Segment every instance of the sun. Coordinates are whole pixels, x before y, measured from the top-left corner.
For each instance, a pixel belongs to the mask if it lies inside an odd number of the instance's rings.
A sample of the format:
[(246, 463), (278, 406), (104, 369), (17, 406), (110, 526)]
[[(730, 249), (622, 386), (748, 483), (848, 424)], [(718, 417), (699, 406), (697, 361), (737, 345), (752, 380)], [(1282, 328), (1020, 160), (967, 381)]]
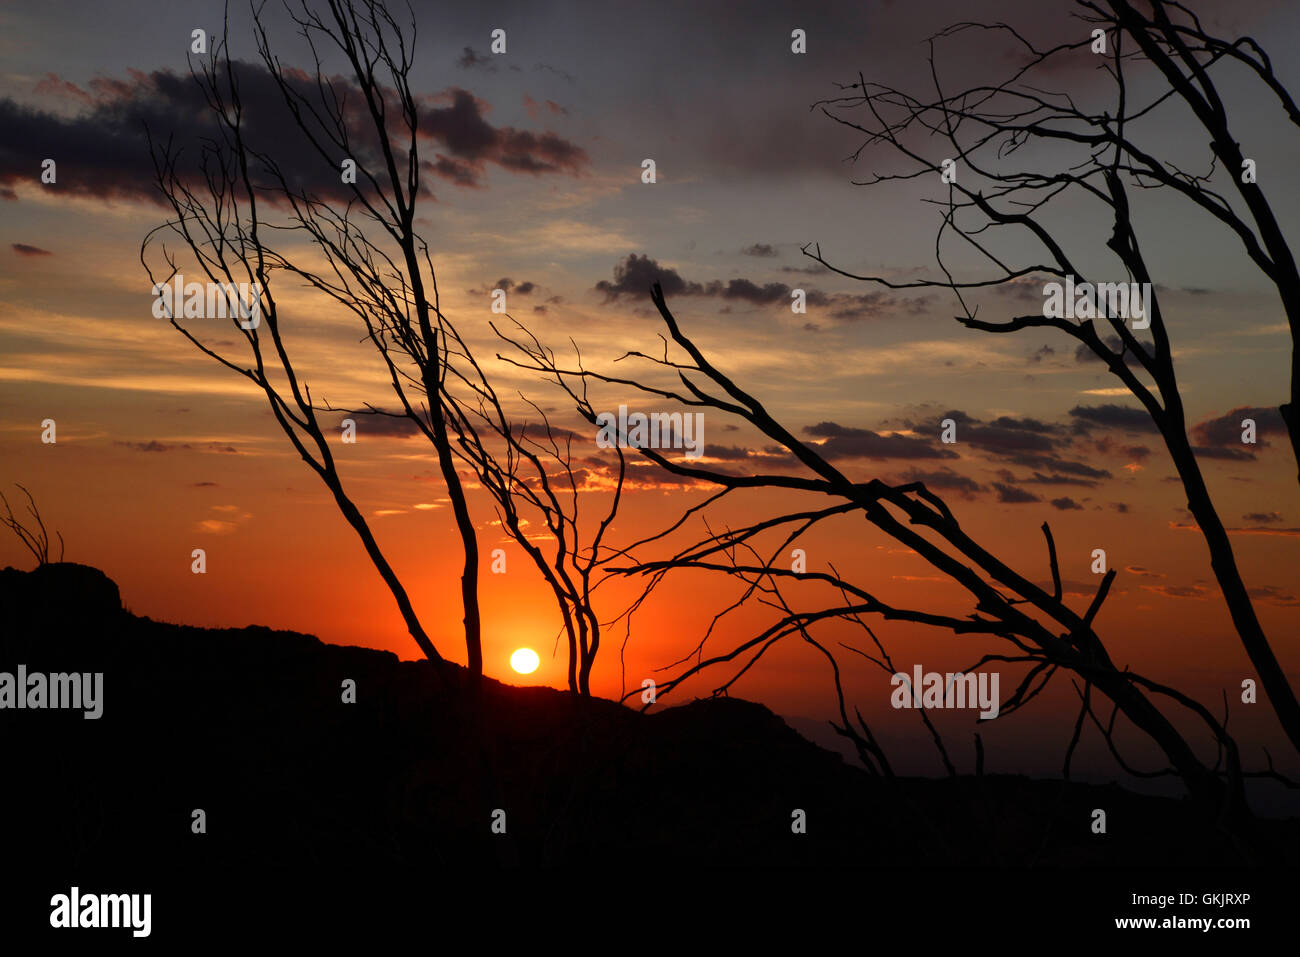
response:
[(539, 668), (540, 660), (536, 652), (529, 648), (520, 648), (512, 654), (510, 661), (512, 667), (518, 674), (531, 674)]

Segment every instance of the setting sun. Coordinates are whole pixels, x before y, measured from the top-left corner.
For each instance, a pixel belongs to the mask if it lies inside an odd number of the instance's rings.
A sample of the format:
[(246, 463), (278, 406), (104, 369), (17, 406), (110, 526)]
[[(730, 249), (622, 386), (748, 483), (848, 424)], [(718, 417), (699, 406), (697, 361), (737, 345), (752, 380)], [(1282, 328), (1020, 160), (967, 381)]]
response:
[(520, 674), (531, 674), (539, 667), (540, 659), (536, 652), (529, 648), (520, 648), (513, 653), (510, 660), (512, 668)]

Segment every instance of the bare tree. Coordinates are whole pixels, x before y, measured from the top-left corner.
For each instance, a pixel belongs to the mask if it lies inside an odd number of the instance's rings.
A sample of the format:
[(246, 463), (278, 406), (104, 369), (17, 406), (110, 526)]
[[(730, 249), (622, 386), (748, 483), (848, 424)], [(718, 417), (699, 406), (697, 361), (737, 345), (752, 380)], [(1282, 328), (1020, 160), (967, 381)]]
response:
[[(1259, 43), (1248, 37), (1230, 41), (1212, 36), (1183, 4), (1153, 0), (1146, 15), (1125, 0), (1079, 1), (1080, 38), (1042, 49), (1007, 24), (960, 23), (930, 38), (929, 68), (933, 89), (919, 95), (858, 78), (843, 95), (819, 104), (826, 116), (865, 135), (854, 160), (879, 147), (903, 162), (900, 171), (871, 173), (861, 185), (893, 183), (937, 175), (947, 159), (960, 171), (935, 203), (941, 213), (935, 249), (942, 278), (900, 282), (881, 276), (857, 274), (831, 264), (816, 244), (805, 247), (806, 254), (839, 274), (893, 289), (945, 289), (955, 293), (965, 327), (997, 334), (1051, 327), (1073, 338), (1099, 358), (1151, 415), (1178, 473), (1236, 631), (1288, 738), (1300, 752), (1300, 703), (1256, 614), (1226, 529), (1209, 492), (1188, 433), (1166, 314), (1140, 235), (1139, 215), (1131, 190), (1157, 190), (1185, 199), (1236, 236), (1248, 258), (1276, 288), (1292, 332), (1291, 395), (1278, 409), (1300, 457), (1300, 377), (1295, 340), (1300, 328), (1300, 272), (1261, 183), (1243, 170), (1245, 161), (1211, 70), (1229, 64), (1243, 66), (1279, 102), (1285, 118), (1300, 125), (1300, 114)], [(1150, 288), (1150, 342), (1135, 336), (1122, 309), (1103, 309), (1094, 319), (1031, 314), (995, 321), (979, 318), (969, 299), (976, 292), (1037, 276), (1068, 277), (1092, 291), (1099, 285), (1079, 264), (1092, 249), (1071, 248), (1070, 238), (1049, 224), (1053, 211), (1065, 206), (1097, 209), (1112, 231), (1106, 245), (1130, 280)], [(940, 41), (975, 33), (1005, 36), (1024, 56), (1025, 64), (995, 84), (944, 90), (935, 51)], [(1211, 142), (1207, 172), (1190, 173), (1145, 142), (1148, 127), (1164, 105), (1181, 99)], [(1095, 44), (1089, 27), (1103, 31), (1111, 42), (1101, 61), (1109, 82), (1098, 97), (1085, 89), (1049, 93), (1049, 71), (1065, 58)], [(945, 259), (953, 246), (971, 253), (988, 268), (982, 275), (958, 280)], [(1029, 241), (1044, 258), (1019, 264), (997, 244), (1000, 238)], [(1153, 93), (1135, 94), (1135, 75), (1149, 81), (1152, 67), (1167, 82)], [(1044, 168), (1042, 144), (1079, 153)], [(1218, 189), (1225, 180), (1239, 197), (1236, 203)]]
[[(503, 529), (524, 549), (553, 592), (568, 640), (570, 688), (587, 695), (601, 629), (591, 601), (604, 538), (623, 492), (621, 471), (610, 507), (587, 545), (582, 542), (570, 439), (561, 438), (540, 408), (520, 397), (524, 411), (537, 413), (541, 426), (516, 425), (464, 337), (441, 308), (437, 279), (427, 244), (414, 228), (421, 199), (418, 98), (409, 84), (415, 27), (399, 25), (379, 0), (329, 0), (325, 18), (303, 3), (289, 11), (312, 55), (310, 74), (284, 67), (274, 53), (258, 7), (252, 17), (261, 63), (308, 150), (333, 175), (342, 156), (356, 164), (344, 201), (300, 185), (306, 177), (245, 136), (241, 67), (230, 60), (224, 38), (197, 76), (221, 133), (201, 149), (202, 188), (192, 187), (170, 141), (154, 150), (159, 183), (176, 216), (164, 228), (181, 236), (211, 282), (232, 283), (237, 275), (260, 286), (265, 328), (273, 343), (276, 374), (264, 370), (262, 332), (234, 319), (256, 362), (247, 370), (203, 343), (174, 316), (171, 321), (197, 348), (262, 387), (283, 431), (332, 492), (396, 598), (410, 630), (429, 658), (438, 660), (395, 574), (361, 514), (346, 494), (317, 413), (339, 411), (327, 401), (314, 402), (289, 354), (272, 285), (274, 275), (293, 276), (355, 317), (383, 367), (399, 410), (392, 413), (371, 402), (360, 413), (405, 418), (433, 447), (464, 549), (461, 592), (469, 670), (482, 675), (479, 537), (458, 463), (468, 465), (478, 483), (491, 495)], [(524, 512), (541, 521), (553, 545), (548, 554), (530, 532)], [(344, 78), (326, 75), (326, 50), (351, 68)], [(317, 256), (305, 255), (291, 243), (305, 238)]]
[[(520, 394), (520, 414), (533, 414), (536, 424), (512, 416), (474, 353), (449, 318), (439, 312), (436, 319), (444, 350), (445, 373), (439, 399), (456, 454), (491, 497), (500, 527), (526, 554), (550, 590), (562, 620), (560, 632), (566, 639), (568, 656), (567, 680), (571, 692), (590, 696), (590, 674), (600, 647), (601, 623), (593, 604), (593, 593), (605, 576), (596, 574), (616, 551), (604, 543), (621, 503), (627, 464), (620, 449), (609, 507), (596, 518), (592, 529), (582, 520), (580, 502), (587, 491), (574, 462), (574, 442), (585, 445), (586, 439), (554, 426), (544, 409)], [(395, 374), (406, 364), (421, 367), (427, 360), (423, 353), (408, 346), (415, 338), (399, 318), (396, 324), (380, 320), (372, 330), (372, 338)], [(515, 326), (514, 332), (542, 348), (526, 327), (507, 314)], [(394, 413), (423, 425), (424, 413), (408, 407), (404, 413)], [(383, 413), (371, 407), (365, 413)]]
[[(14, 513), (4, 493), (0, 491), (0, 506), (3, 506), (4, 514), (0, 516), (0, 523), (11, 530), (18, 538), (26, 549), (32, 553), (39, 566), (50, 564), (50, 541), (48, 532), (31, 493), (25, 486), (17, 485), (27, 499), (27, 511), (31, 521)], [(56, 561), (63, 562), (64, 544), (61, 533), (56, 530), (59, 546), (59, 555)]]
[[(1057, 672), (1074, 673), (1087, 689), (1076, 728), (1091, 711), (1091, 691), (1099, 692), (1162, 751), (1170, 766), (1144, 775), (1176, 774), (1199, 803), (1221, 816), (1245, 814), (1242, 778), (1271, 772), (1242, 772), (1236, 744), (1224, 725), (1205, 706), (1177, 690), (1114, 664), (1093, 624), (1116, 575), (1108, 571), (1088, 608), (1081, 613), (1066, 605), (1051, 530), (1044, 528), (1053, 585), (1048, 592), (970, 537), (947, 505), (920, 482), (894, 486), (878, 479), (856, 482), (775, 420), (762, 403), (714, 366), (678, 324), (657, 283), (650, 294), (668, 331), (661, 356), (632, 351), (621, 358), (642, 363), (642, 372), (613, 375), (579, 365), (561, 366), (551, 353), (525, 342), (515, 342), (524, 357), (506, 360), (549, 376), (566, 388), (581, 416), (596, 425), (588, 387), (633, 389), (643, 397), (745, 422), (791, 455), (798, 468), (795, 474), (725, 471), (642, 446), (638, 453), (668, 472), (716, 488), (663, 530), (624, 549), (625, 553), (663, 539), (726, 498), (750, 490), (779, 489), (826, 503), (786, 512), (736, 528), (712, 533), (667, 557), (609, 569), (650, 579), (641, 601), (669, 574), (692, 568), (740, 578), (816, 585), (840, 600), (817, 599), (807, 610), (778, 601), (779, 618), (768, 627), (724, 652), (702, 657), (659, 686), (665, 694), (701, 671), (743, 658), (747, 670), (778, 642), (791, 635), (806, 637), (814, 626), (866, 616), (928, 625), (965, 638), (999, 639), (1007, 649), (982, 653), (967, 671), (994, 661), (1029, 666), (1028, 675), (999, 711), (1003, 716), (1035, 698)], [(894, 605), (833, 571), (794, 570), (777, 564), (776, 558), (810, 529), (841, 516), (865, 521), (917, 554), (966, 595), (973, 605), (965, 617)], [(1202, 761), (1183, 733), (1154, 702), (1158, 696), (1183, 710), (1207, 731), (1218, 755), (1212, 765)], [(778, 544), (759, 559), (743, 563), (733, 553), (764, 533), (777, 535)]]
[[(594, 608), (593, 593), (605, 576), (594, 577), (616, 551), (604, 544), (622, 500), (627, 465), (621, 449), (609, 504), (590, 530), (581, 520), (580, 499), (588, 492), (580, 486), (574, 463), (574, 440), (585, 446), (585, 438), (554, 427), (544, 409), (520, 396), (539, 421), (535, 426), (509, 420), (497, 392), (463, 340), (453, 329), (449, 333), (457, 360), (449, 367), (470, 393), (472, 404), (457, 399), (451, 389), (446, 394), (459, 450), (493, 498), (501, 525), (527, 554), (550, 589), (559, 610), (568, 647), (568, 683), (571, 691), (590, 697), (590, 676), (601, 641), (601, 622)], [(548, 550), (527, 530), (539, 519)], [(524, 335), (539, 349), (541, 344), (522, 324), (515, 321), (515, 333)]]
[[(300, 380), (285, 341), (272, 278), (276, 273), (300, 276), (362, 319), (375, 345), (386, 330), (402, 327), (411, 338), (404, 345), (424, 359), (416, 374), (389, 363), (392, 387), (402, 407), (434, 447), (464, 548), (461, 592), (469, 669), (474, 676), (482, 674), (477, 538), (439, 397), (445, 374), (446, 347), (438, 323), (437, 287), (427, 247), (413, 228), (420, 196), (417, 99), (409, 84), (415, 24), (403, 28), (377, 0), (329, 0), (324, 18), (304, 4), (292, 16), (316, 59), (313, 83), (284, 67), (273, 53), (258, 7), (254, 9), (254, 27), (262, 62), (303, 138), (328, 168), (337, 171), (340, 157), (372, 155), (380, 168), (374, 173), (358, 160), (350, 200), (339, 210), (298, 183), (264, 147), (246, 140), (241, 68), (226, 55), (229, 31), (196, 73), (217, 127), (217, 136), (201, 145), (197, 187), (193, 169), (180, 167), (181, 150), (168, 141), (154, 148), (158, 184), (176, 216), (145, 239), (143, 262), (155, 232), (166, 230), (180, 237), (210, 282), (217, 284), (249, 283), (260, 290), (260, 324), (232, 320), (254, 358), (251, 369), (219, 353), (172, 316), (171, 324), (205, 354), (261, 387), (279, 425), (298, 453), (327, 486), (395, 598), (411, 634), (430, 661), (443, 660), (417, 618), (407, 594), (358, 508), (346, 494), (308, 386)], [(274, 246), (269, 239), (286, 231), (309, 237), (327, 261), (325, 273)], [(325, 75), (318, 43), (348, 63), (352, 74), (346, 79)], [(435, 398), (421, 413), (408, 386)], [(176, 262), (164, 246), (163, 256), (174, 275)], [(267, 209), (288, 211), (284, 217), (267, 219)], [(263, 358), (269, 336), (271, 362)]]

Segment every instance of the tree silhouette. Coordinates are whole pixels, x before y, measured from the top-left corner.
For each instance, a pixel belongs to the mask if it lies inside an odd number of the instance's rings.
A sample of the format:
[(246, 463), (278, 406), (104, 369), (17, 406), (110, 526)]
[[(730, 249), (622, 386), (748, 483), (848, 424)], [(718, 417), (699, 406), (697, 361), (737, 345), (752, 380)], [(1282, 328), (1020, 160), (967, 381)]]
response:
[[(328, 24), (305, 6), (293, 18), (308, 39), (329, 40), (352, 65), (353, 79), (365, 94), (368, 143), (385, 159), (383, 179), (365, 174), (353, 186), (354, 201), (396, 247), (398, 263), (347, 230), (343, 247), (320, 241), (322, 220), (350, 225), (351, 203), (342, 217), (294, 185), (272, 156), (245, 136), (244, 67), (227, 57), (229, 24), (207, 58), (192, 70), (209, 104), (215, 134), (200, 144), (198, 163), (181, 165), (185, 145), (150, 140), (158, 187), (175, 217), (151, 232), (142, 244), (141, 259), (151, 279), (159, 279), (147, 258), (157, 233), (179, 236), (210, 283), (235, 285), (241, 281), (258, 290), (259, 323), (230, 319), (250, 351), (251, 368), (221, 353), (171, 315), (169, 323), (202, 352), (261, 388), (277, 423), (301, 458), (324, 482), (395, 599), (410, 634), (431, 662), (443, 660), (419, 621), (407, 593), (357, 506), (346, 492), (308, 386), (297, 373), (284, 335), (273, 276), (283, 271), (311, 278), (312, 274), (275, 250), (267, 239), (278, 229), (303, 230), (327, 250), (328, 263), (342, 283), (352, 282), (354, 311), (416, 308), (429, 350), (438, 353), (413, 222), (418, 190), (415, 103), (408, 84), (409, 48), (397, 23), (377, 2), (328, 4), (333, 23)], [(257, 8), (253, 12), (260, 57), (303, 137), (332, 168), (331, 146), (347, 154), (352, 131), (343, 119), (341, 94), (317, 66), (319, 102), (309, 104), (273, 54)], [(441, 416), (433, 415), (431, 429), (466, 551), (465, 598), (466, 641), (471, 670), (481, 673), (475, 543)], [(397, 90), (407, 137), (399, 146), (380, 76)], [(404, 304), (374, 278), (380, 261), (402, 272)], [(163, 243), (161, 255), (169, 270), (160, 281), (169, 282), (178, 271), (175, 258)], [(288, 208), (288, 224), (267, 219), (267, 209)], [(355, 255), (357, 248), (374, 251), (375, 256)]]
[[(1051, 529), (1044, 525), (1052, 587), (1048, 592), (967, 534), (948, 505), (921, 482), (891, 485), (878, 479), (856, 482), (775, 419), (760, 401), (714, 365), (681, 328), (657, 282), (650, 294), (668, 331), (662, 355), (628, 352), (617, 361), (636, 361), (639, 371), (613, 375), (583, 365), (562, 366), (550, 352), (528, 342), (512, 340), (523, 356), (506, 360), (549, 376), (567, 390), (580, 416), (597, 425), (590, 389), (632, 389), (644, 397), (745, 422), (790, 455), (799, 467), (796, 474), (718, 469), (641, 445), (636, 453), (670, 473), (717, 489), (660, 531), (622, 549), (624, 555), (663, 540), (725, 499), (747, 491), (780, 489), (825, 503), (764, 518), (737, 528), (714, 531), (663, 558), (610, 567), (610, 572), (649, 579), (637, 605), (671, 574), (690, 569), (736, 577), (749, 583), (740, 603), (753, 593), (756, 579), (771, 586), (784, 581), (821, 589), (809, 608), (794, 608), (782, 598), (768, 604), (780, 611), (776, 621), (728, 650), (704, 658), (700, 644), (694, 662), (658, 686), (666, 694), (695, 674), (743, 658), (742, 674), (781, 640), (831, 622), (860, 622), (865, 615), (926, 625), (960, 636), (1001, 640), (1007, 648), (981, 654), (965, 672), (994, 661), (1030, 666), (1026, 676), (999, 710), (1002, 717), (1032, 701), (1058, 672), (1076, 675), (1081, 707), (1066, 755), (1066, 772), (1084, 720), (1090, 716), (1125, 769), (1143, 776), (1177, 775), (1201, 806), (1221, 819), (1247, 814), (1241, 783), (1246, 776), (1286, 780), (1273, 769), (1243, 771), (1237, 744), (1222, 721), (1192, 696), (1114, 663), (1094, 623), (1117, 573), (1108, 570), (1088, 607), (1080, 613), (1065, 602)], [(779, 557), (811, 529), (840, 517), (864, 520), (919, 556), (965, 594), (972, 607), (964, 617), (900, 606), (830, 570), (797, 570), (778, 564)], [(1160, 748), (1170, 767), (1153, 771), (1139, 771), (1120, 755), (1112, 732), (1120, 713)], [(1165, 698), (1204, 727), (1217, 753), (1213, 764), (1203, 761), (1187, 738), (1155, 702)], [(855, 739), (869, 769), (888, 774), (888, 764), (863, 721)], [(1114, 709), (1105, 724), (1094, 712), (1093, 691), (1109, 699)], [(776, 535), (778, 544), (760, 555), (755, 544), (762, 535)], [(840, 733), (853, 738), (841, 699)], [(752, 561), (737, 560), (739, 549), (751, 549)]]
[[(960, 23), (936, 34), (929, 42), (929, 71), (934, 88), (921, 95), (859, 79), (841, 96), (818, 104), (828, 117), (865, 135), (854, 160), (880, 149), (890, 154), (881, 164), (902, 160), (901, 170), (871, 173), (860, 185), (896, 183), (939, 174), (946, 160), (955, 162), (956, 177), (944, 177), (946, 197), (930, 201), (941, 211), (935, 252), (944, 278), (899, 282), (880, 276), (856, 274), (831, 264), (815, 243), (804, 248), (807, 255), (839, 274), (892, 289), (944, 289), (955, 293), (963, 326), (993, 334), (1049, 327), (1070, 336), (1103, 362), (1152, 417), (1177, 471), (1237, 634), (1292, 745), (1300, 752), (1300, 703), (1261, 624), (1188, 434), (1166, 311), (1141, 233), (1143, 223), (1167, 215), (1167, 208), (1140, 205), (1147, 190), (1180, 198), (1230, 231), (1252, 264), (1275, 286), (1292, 333), (1290, 399), (1278, 408), (1296, 455), (1300, 460), (1300, 352), (1300, 271), (1262, 185), (1249, 172), (1212, 71), (1240, 65), (1276, 100), (1288, 121), (1300, 125), (1300, 113), (1259, 43), (1248, 36), (1229, 41), (1209, 34), (1194, 13), (1180, 3), (1153, 0), (1146, 15), (1124, 0), (1080, 1), (1080, 39), (1041, 49), (1008, 24)], [(1082, 265), (1095, 250), (1052, 217), (1066, 208), (1096, 210), (1111, 233), (1105, 245), (1131, 282), (1150, 284), (1150, 342), (1136, 336), (1118, 309), (1078, 320), (1038, 313), (997, 320), (979, 318), (969, 299), (975, 292), (1041, 277), (1071, 277), (1096, 289), (1098, 276)], [(1010, 39), (1025, 61), (1000, 82), (947, 91), (940, 77), (939, 41), (993, 33)], [(1150, 126), (1181, 99), (1194, 125), (1210, 137), (1208, 171), (1189, 173), (1151, 144)], [(1093, 52), (1108, 78), (1105, 90), (1049, 91), (1054, 73), (1071, 55), (1092, 49), (1099, 31), (1109, 40), (1105, 53)], [(974, 278), (955, 279), (959, 267), (946, 264), (953, 247), (975, 255)], [(1026, 239), (1036, 251), (1017, 264), (1014, 242)]]
[[(581, 544), (577, 489), (569, 447), (540, 409), (521, 396), (524, 411), (538, 414), (539, 427), (513, 420), (463, 336), (441, 308), (437, 277), (427, 243), (414, 227), (426, 195), (420, 183), (419, 98), (410, 84), (415, 24), (399, 24), (379, 0), (330, 0), (325, 18), (304, 3), (290, 15), (309, 45), (314, 66), (308, 73), (284, 66), (274, 52), (258, 7), (252, 15), (261, 63), (302, 147), (331, 188), (308, 187), (309, 173), (287, 164), (269, 144), (249, 142), (242, 91), (252, 71), (227, 56), (229, 29), (195, 73), (211, 108), (218, 134), (201, 145), (197, 166), (183, 164), (183, 149), (169, 140), (153, 145), (158, 186), (176, 215), (147, 238), (140, 258), (155, 279), (146, 257), (156, 232), (179, 235), (211, 283), (258, 283), (262, 321), (254, 324), (230, 317), (254, 357), (251, 369), (224, 355), (173, 316), (169, 321), (202, 352), (261, 387), (278, 423), (301, 457), (324, 481), (397, 601), (408, 628), (428, 659), (441, 660), (363, 515), (346, 492), (319, 413), (341, 411), (326, 401), (315, 402), (290, 353), (275, 292), (275, 277), (295, 277), (351, 314), (381, 361), (399, 411), (369, 403), (351, 414), (405, 418), (433, 447), (464, 551), (460, 587), (469, 670), (482, 675), (479, 538), (459, 462), (492, 497), (501, 526), (536, 565), (555, 597), (568, 641), (570, 688), (589, 695), (590, 674), (600, 643), (600, 623), (590, 603), (602, 544), (621, 497), (621, 474), (610, 509), (587, 546)], [(548, 554), (526, 528), (525, 510), (541, 521), (554, 545)], [(326, 74), (325, 50), (348, 64), (350, 72), (340, 77)], [(338, 174), (340, 155), (356, 164), (352, 180)], [(175, 259), (163, 246), (167, 282), (178, 272)], [(293, 244), (306, 239), (310, 253)]]
[[(4, 510), (4, 514), (0, 516), (0, 523), (11, 530), (19, 539), (25, 548), (33, 554), (39, 566), (50, 564), (50, 541), (48, 532), (31, 493), (25, 486), (17, 485), (27, 499), (27, 511), (31, 521), (15, 514), (4, 493), (0, 491), (0, 505)], [(63, 562), (64, 544), (62, 534), (56, 530), (59, 546), (59, 555), (56, 561)]]

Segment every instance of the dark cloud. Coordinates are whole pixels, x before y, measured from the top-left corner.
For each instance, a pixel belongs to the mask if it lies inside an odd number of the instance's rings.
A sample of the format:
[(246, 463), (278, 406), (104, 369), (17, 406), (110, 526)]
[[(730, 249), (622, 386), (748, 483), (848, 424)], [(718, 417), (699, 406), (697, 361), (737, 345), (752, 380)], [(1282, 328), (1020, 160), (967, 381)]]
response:
[(1069, 411), (1069, 415), (1091, 425), (1098, 425), (1133, 432), (1159, 432), (1149, 413), (1144, 409), (1107, 403), (1099, 406), (1076, 406)]
[(1039, 502), (1040, 498), (1032, 493), (1007, 484), (994, 482), (993, 487), (998, 493), (998, 501), (1004, 503), (1017, 504)]
[(1073, 461), (1054, 456), (1020, 454), (1007, 457), (1010, 463), (1042, 472), (1052, 476), (1072, 476), (1090, 479), (1109, 479), (1113, 475), (1107, 470), (1097, 468), (1082, 462)]
[(745, 460), (749, 454), (749, 450), (736, 446), (724, 446), (705, 443), (703, 455), (708, 458), (722, 460)]
[(404, 415), (394, 415), (370, 412), (352, 412), (343, 417), (355, 420), (357, 437), (359, 441), (367, 437), (410, 438), (421, 434), (419, 427)]
[[(632, 298), (648, 298), (651, 285), (659, 281), (666, 296), (693, 296), (710, 297), (762, 306), (791, 303), (794, 287), (778, 282), (760, 284), (746, 278), (715, 280), (705, 283), (685, 280), (675, 269), (660, 264), (647, 255), (634, 253), (613, 267), (614, 279), (598, 281), (594, 288), (609, 302), (624, 296)], [(804, 289), (807, 306), (829, 310), (833, 318), (852, 321), (882, 316), (895, 307), (912, 314), (924, 307), (925, 299), (896, 299), (881, 291), (863, 294), (830, 294), (814, 289)]]
[(957, 431), (958, 442), (968, 442), (978, 449), (996, 454), (1011, 454), (1023, 452), (1049, 452), (1055, 449), (1057, 443), (1047, 435), (1037, 432), (999, 426), (987, 426), (973, 425)]
[(508, 277), (503, 277), (490, 287), (468, 290), (471, 295), (488, 295), (492, 290), (499, 289), (515, 294), (527, 296), (536, 291), (538, 287), (536, 283), (529, 281), (517, 282)]
[(1253, 599), (1287, 607), (1300, 607), (1300, 598), (1276, 586), (1266, 585), (1247, 589), (1249, 595)]
[(1262, 524), (1281, 522), (1284, 516), (1274, 510), (1266, 513), (1262, 512), (1258, 512), (1248, 513), (1242, 516), (1244, 521)]
[(1046, 434), (1060, 434), (1066, 431), (1064, 427), (1058, 424), (1045, 423), (1029, 417), (1020, 418), (1001, 416), (989, 423), (994, 427)]
[(461, 55), (457, 61), (457, 66), (464, 69), (482, 68), (494, 73), (497, 68), (492, 62), (492, 56), (480, 56), (471, 46), (465, 46)]
[(952, 419), (957, 425), (956, 439), (959, 444), (968, 443), (975, 448), (997, 455), (1017, 455), (1023, 453), (1050, 452), (1056, 449), (1058, 442), (1051, 435), (1065, 432), (1064, 427), (1049, 425), (1031, 418), (1000, 417), (991, 424), (986, 424), (962, 411), (953, 409), (934, 419), (912, 426), (913, 430), (924, 435), (937, 436), (941, 434), (943, 420)]
[[(1082, 363), (1103, 361), (1087, 344), (1081, 343), (1075, 350), (1074, 357), (1076, 361)], [(1111, 350), (1117, 352), (1123, 347), (1122, 340), (1117, 336), (1112, 335), (1102, 337), (1103, 343)]]
[(53, 253), (42, 248), (22, 243), (14, 243), (10, 246), (17, 254), (28, 257), (51, 256)]
[(818, 447), (819, 454), (828, 459), (861, 458), (878, 460), (889, 459), (922, 459), (957, 458), (956, 453), (937, 446), (929, 440), (900, 435), (883, 435), (867, 429), (845, 427), (833, 422), (826, 421), (805, 428), (805, 433), (825, 439)]
[(703, 449), (703, 457), (725, 461), (739, 461), (771, 467), (794, 467), (797, 463), (795, 459), (787, 450), (774, 447), (762, 450), (748, 449), (736, 446), (725, 446), (706, 443)]
[[(705, 290), (704, 295), (715, 295), (727, 300), (739, 300), (758, 305), (765, 305), (778, 302), (786, 302), (790, 301), (791, 287), (781, 282), (768, 283), (761, 286), (747, 279), (739, 278), (728, 280), (725, 284), (719, 280), (709, 283)], [(809, 294), (809, 305), (826, 305), (828, 301), (824, 298), (818, 302), (813, 302), (813, 296)]]
[(1192, 450), (1197, 457), (1204, 458), (1237, 461), (1251, 461), (1255, 460), (1255, 454), (1247, 448), (1240, 448), (1205, 446), (1193, 446)]
[(431, 101), (450, 99), (450, 105), (426, 110), (420, 116), (420, 132), (446, 148), (453, 158), (466, 165), (478, 175), (490, 161), (509, 170), (528, 173), (577, 172), (589, 162), (586, 153), (578, 146), (550, 132), (539, 134), (507, 127), (495, 128), (483, 116), (484, 103), (464, 89), (454, 88)]
[(1068, 496), (1050, 500), (1050, 504), (1055, 508), (1062, 511), (1075, 510), (1080, 510), (1084, 507)]
[(772, 245), (767, 244), (756, 243), (742, 250), (742, 254), (755, 257), (774, 257), (778, 255), (777, 251)]
[(603, 280), (597, 282), (595, 288), (604, 294), (607, 302), (623, 296), (648, 298), (651, 286), (656, 282), (660, 284), (666, 296), (698, 294), (704, 289), (699, 283), (687, 283), (673, 268), (661, 266), (646, 255), (629, 254), (625, 262), (614, 265), (614, 282)]
[(1027, 477), (1017, 478), (1008, 470), (1003, 470), (999, 473), (1005, 482), (1017, 484), (1066, 485), (1091, 488), (1097, 487), (1098, 482), (1094, 480), (1075, 476), (1068, 476), (1056, 474), (1046, 474), (1036, 471)]
[(978, 492), (983, 491), (983, 487), (972, 479), (945, 467), (937, 470), (929, 470), (911, 469), (902, 476), (904, 482), (923, 482), (928, 488), (954, 491), (969, 498)]
[[(18, 182), (36, 182), (44, 157), (56, 159), (58, 179), (48, 189), (105, 199), (119, 198), (159, 202), (146, 131), (159, 143), (171, 138), (184, 152), (177, 170), (184, 183), (200, 185), (200, 144), (220, 135), (203, 93), (191, 77), (163, 70), (146, 73), (132, 68), (125, 79), (97, 79), (84, 94), (85, 106), (77, 115), (56, 114), (0, 97), (0, 189), (13, 193)], [(434, 157), (421, 162), (424, 170), (462, 186), (478, 186), (487, 164), (527, 173), (579, 172), (589, 161), (583, 149), (551, 133), (492, 126), (483, 116), (488, 105), (463, 89), (455, 88), (419, 99), (421, 147)], [(280, 165), (291, 187), (325, 199), (351, 197), (351, 188), (342, 184), (336, 159), (324, 160), (296, 124), (271, 74), (260, 64), (236, 61), (232, 65), (241, 96), (243, 135), (250, 148), (268, 153)], [(340, 98), (352, 148), (351, 156), (361, 169), (383, 169), (378, 140), (360, 106), (364, 100), (358, 88), (343, 77), (327, 77), (324, 88)], [(320, 109), (322, 93), (313, 77), (299, 70), (285, 69), (288, 86)], [(385, 89), (393, 124), (400, 123), (394, 92)], [(269, 182), (270, 173), (256, 165), (252, 172), (257, 183)], [(303, 113), (312, 133), (328, 142), (307, 113)], [(393, 129), (399, 141), (404, 131)]]
[(1249, 418), (1255, 420), (1258, 445), (1268, 445), (1261, 438), (1266, 435), (1286, 435), (1286, 429), (1280, 413), (1276, 407), (1238, 407), (1220, 416), (1202, 421), (1192, 427), (1191, 432), (1200, 445), (1235, 449), (1243, 452), (1246, 447), (1242, 441), (1242, 421)]

